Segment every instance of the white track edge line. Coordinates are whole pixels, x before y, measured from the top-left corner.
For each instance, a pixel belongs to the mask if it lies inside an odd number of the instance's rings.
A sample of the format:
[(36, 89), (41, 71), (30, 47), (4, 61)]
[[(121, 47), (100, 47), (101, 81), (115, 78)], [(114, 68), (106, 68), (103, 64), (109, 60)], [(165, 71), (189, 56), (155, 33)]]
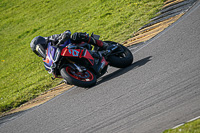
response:
[(200, 116), (198, 116), (184, 123), (182, 123), (172, 128), (173, 129), (175, 129), (185, 124), (196, 120), (200, 118)]

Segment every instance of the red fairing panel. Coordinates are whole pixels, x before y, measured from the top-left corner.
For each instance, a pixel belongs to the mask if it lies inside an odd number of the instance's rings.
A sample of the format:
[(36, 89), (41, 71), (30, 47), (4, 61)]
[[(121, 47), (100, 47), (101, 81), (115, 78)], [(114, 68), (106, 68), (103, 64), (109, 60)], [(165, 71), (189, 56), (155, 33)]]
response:
[(88, 59), (89, 62), (93, 65), (94, 65), (94, 59), (87, 49), (86, 49), (84, 53), (82, 53), (82, 57)]
[(63, 49), (62, 48), (61, 56), (75, 57), (79, 57), (79, 53), (81, 52), (81, 49), (68, 49), (67, 47)]
[(101, 61), (102, 64), (104, 61), (106, 67), (108, 65), (108, 63), (105, 59), (104, 56)]
[(68, 49), (67, 47), (63, 49), (62, 48), (61, 56), (74, 57), (82, 58), (86, 58), (93, 66), (94, 64), (94, 59), (87, 49), (86, 50), (76, 49)]

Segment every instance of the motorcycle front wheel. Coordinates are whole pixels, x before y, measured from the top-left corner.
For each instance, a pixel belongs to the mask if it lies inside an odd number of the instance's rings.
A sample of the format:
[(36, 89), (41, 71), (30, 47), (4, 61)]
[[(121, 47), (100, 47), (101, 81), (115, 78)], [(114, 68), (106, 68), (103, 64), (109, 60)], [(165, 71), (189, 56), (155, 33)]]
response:
[[(133, 60), (133, 56), (130, 50), (126, 47), (120, 44), (118, 44), (119, 48), (114, 51), (113, 55), (110, 55), (107, 60), (109, 61), (109, 65), (110, 65), (114, 67), (120, 68), (124, 68), (132, 64)], [(108, 41), (106, 42), (110, 45), (115, 44), (117, 44), (116, 42)], [(118, 50), (119, 52), (121, 48), (124, 52), (118, 53)]]
[(66, 66), (61, 68), (60, 72), (62, 77), (69, 83), (76, 86), (83, 87), (91, 87), (95, 85), (96, 83), (96, 75), (95, 75), (89, 70), (85, 70), (87, 71), (80, 72), (76, 70), (70, 65), (66, 65)]

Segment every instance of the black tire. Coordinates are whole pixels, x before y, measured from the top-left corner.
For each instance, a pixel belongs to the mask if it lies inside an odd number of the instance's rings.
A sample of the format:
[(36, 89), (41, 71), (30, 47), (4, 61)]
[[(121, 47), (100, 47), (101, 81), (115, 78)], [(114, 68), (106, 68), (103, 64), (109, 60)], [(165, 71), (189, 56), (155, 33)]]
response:
[[(61, 68), (60, 72), (62, 77), (69, 83), (76, 86), (83, 87), (91, 87), (95, 85), (96, 83), (96, 75), (94, 75), (91, 71), (87, 70), (86, 72), (81, 73), (74, 70), (70, 65), (66, 65), (66, 66)], [(89, 76), (88, 78), (80, 77), (77, 76), (83, 76), (85, 75)]]
[[(114, 67), (120, 68), (124, 68), (132, 64), (133, 60), (133, 56), (130, 50), (126, 47), (120, 44), (119, 45), (124, 51), (124, 53), (112, 55), (109, 56), (107, 60), (108, 60), (110, 65)], [(116, 42), (114, 42), (109, 42), (109, 44), (112, 44)]]

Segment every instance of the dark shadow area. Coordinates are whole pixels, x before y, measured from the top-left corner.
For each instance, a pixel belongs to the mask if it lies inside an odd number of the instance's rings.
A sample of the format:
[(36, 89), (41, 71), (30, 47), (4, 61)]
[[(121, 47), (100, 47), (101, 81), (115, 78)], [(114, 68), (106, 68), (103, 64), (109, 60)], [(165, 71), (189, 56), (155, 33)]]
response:
[(151, 61), (152, 56), (148, 56), (150, 57), (147, 57), (138, 61), (134, 63), (128, 67), (124, 68), (122, 68), (114, 72), (103, 77), (98, 81), (96, 85), (100, 85), (102, 83), (110, 80), (126, 73), (130, 71), (131, 70), (135, 69), (144, 65), (150, 61)]

